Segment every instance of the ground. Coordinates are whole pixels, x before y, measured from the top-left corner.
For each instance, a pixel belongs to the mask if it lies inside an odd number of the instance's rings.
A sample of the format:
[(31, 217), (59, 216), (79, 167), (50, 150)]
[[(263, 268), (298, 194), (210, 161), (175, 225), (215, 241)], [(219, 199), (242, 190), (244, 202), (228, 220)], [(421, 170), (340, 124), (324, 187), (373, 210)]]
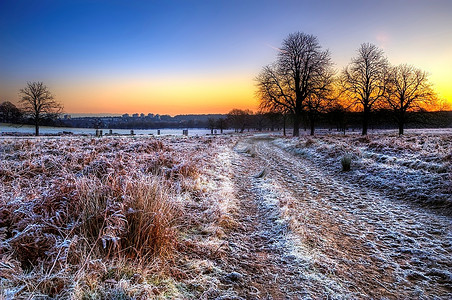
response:
[[(40, 296), (93, 299), (107, 297), (119, 299), (130, 298), (256, 299), (367, 298), (450, 298), (452, 294), (452, 245), (451, 132), (428, 133), (409, 133), (404, 138), (382, 133), (367, 137), (330, 135), (314, 137), (285, 138), (268, 134), (209, 138), (161, 138), (157, 144), (149, 139), (105, 139), (81, 142), (77, 140), (4, 141), (2, 145), (2, 201), (5, 208), (0, 212), (9, 221), (1, 223), (0, 275), (4, 298)], [(120, 169), (143, 182), (152, 178), (163, 176), (175, 209), (167, 211), (175, 215), (174, 224), (175, 242), (165, 246), (169, 254), (152, 253), (153, 260), (114, 262), (124, 258), (120, 251), (117, 256), (106, 256), (100, 247), (88, 252), (89, 259), (55, 265), (55, 259), (45, 259), (50, 250), (35, 259), (31, 267), (15, 247), (31, 229), (17, 225), (24, 217), (18, 213), (18, 206), (37, 201), (50, 190), (48, 180), (61, 180), (60, 172), (36, 168), (37, 164), (51, 170), (56, 161), (69, 166), (66, 171), (73, 195), (79, 195), (91, 180), (103, 172), (110, 175), (98, 183), (109, 187), (107, 181), (118, 176), (114, 171)], [(47, 283), (46, 288), (30, 287), (59, 272), (67, 277), (67, 281)], [(342, 171), (341, 159), (346, 155), (351, 161), (351, 171)], [(79, 229), (61, 230), (72, 244), (76, 244), (72, 232)], [(39, 149), (48, 156), (27, 157), (32, 149)], [(45, 229), (41, 235), (63, 240), (57, 233)], [(84, 267), (84, 272), (72, 272), (73, 265)], [(126, 197), (133, 198), (134, 193), (119, 189)], [(36, 221), (34, 228), (44, 222)], [(126, 210), (123, 214), (130, 223)]]

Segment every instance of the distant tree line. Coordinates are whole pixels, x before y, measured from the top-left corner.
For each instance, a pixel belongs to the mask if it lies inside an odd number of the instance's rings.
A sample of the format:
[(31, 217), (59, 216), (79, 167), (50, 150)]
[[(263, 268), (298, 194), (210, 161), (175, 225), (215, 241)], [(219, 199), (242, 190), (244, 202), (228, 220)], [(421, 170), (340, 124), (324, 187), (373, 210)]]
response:
[[(235, 129), (233, 130), (238, 133), (252, 131), (278, 131), (282, 130), (285, 136), (287, 128), (293, 129), (294, 120), (290, 114), (277, 113), (273, 112), (260, 112), (254, 113), (248, 110), (233, 109), (222, 122), (226, 122), (225, 128)], [(346, 132), (346, 130), (355, 131), (362, 129), (362, 113), (348, 109), (339, 105), (329, 107), (325, 111), (317, 113), (316, 118), (316, 128), (320, 128), (332, 131)], [(407, 113), (407, 120), (406, 127), (411, 128), (439, 128), (452, 127), (452, 111), (413, 111)], [(386, 109), (378, 109), (369, 113), (368, 118), (368, 129), (395, 129), (399, 127), (393, 119), (393, 111)], [(311, 120), (307, 114), (302, 114), (299, 121), (299, 132), (304, 131), (312, 133), (312, 124)], [(213, 126), (209, 127), (212, 130), (220, 130), (219, 126), (212, 122)]]
[(160, 115), (158, 117), (122, 117), (118, 116), (110, 117), (81, 117), (61, 120), (65, 125), (69, 127), (105, 129), (150, 129), (173, 128), (208, 128), (212, 127), (212, 122), (216, 125), (217, 119), (226, 118), (226, 115), (220, 114), (198, 115), (177, 115), (173, 117), (168, 115)]
[(5, 123), (13, 123), (18, 124), (16, 123), (21, 123), (23, 119), (23, 112), (12, 103), (8, 101), (3, 101), (5, 102), (0, 103), (0, 122)]
[[(291, 115), (272, 111), (267, 112), (263, 111), (253, 112), (249, 110), (233, 109), (227, 114), (195, 115), (161, 116), (160, 121), (153, 121), (148, 119), (115, 117), (81, 117), (67, 120), (56, 118), (52, 115), (41, 119), (40, 124), (50, 126), (61, 126), (85, 128), (108, 129), (150, 129), (173, 128), (205, 128), (210, 129), (212, 133), (222, 133), (227, 129), (232, 129), (238, 133), (250, 131), (271, 131), (282, 130), (285, 136), (287, 127), (293, 129), (293, 120)], [(343, 106), (339, 104), (335, 104), (316, 114), (316, 127), (334, 131), (359, 130), (362, 125), (362, 113)], [(406, 126), (411, 128), (426, 127), (452, 127), (452, 111), (437, 111), (433, 112), (423, 111), (407, 112), (406, 117), (407, 121)], [(0, 106), (0, 122), (5, 123), (34, 125), (34, 121), (21, 109), (8, 101), (4, 101)], [(368, 114), (368, 125), (370, 129), (392, 129), (397, 128), (397, 124), (393, 119), (393, 111), (384, 108), (374, 110)], [(306, 113), (300, 117), (300, 130), (312, 132), (312, 121)]]
[(309, 122), (310, 135), (314, 134), (316, 124), (328, 114), (333, 118), (344, 118), (344, 112), (360, 112), (362, 135), (367, 134), (370, 123), (372, 117), (384, 114), (395, 121), (399, 130), (399, 134), (403, 134), (406, 123), (415, 121), (413, 116), (420, 117), (413, 112), (423, 112), (435, 110), (442, 110), (441, 102), (428, 79), (428, 73), (413, 66), (405, 64), (393, 66), (389, 63), (382, 50), (373, 44), (365, 43), (360, 46), (355, 57), (351, 61), (338, 75), (334, 70), (329, 51), (322, 49), (317, 37), (297, 31), (287, 37), (279, 50), (276, 61), (272, 64), (265, 66), (256, 78), (257, 86), (257, 94), (260, 100), (260, 107), (263, 112), (271, 112), (290, 117), (293, 124), (293, 135), (298, 136), (302, 122)]

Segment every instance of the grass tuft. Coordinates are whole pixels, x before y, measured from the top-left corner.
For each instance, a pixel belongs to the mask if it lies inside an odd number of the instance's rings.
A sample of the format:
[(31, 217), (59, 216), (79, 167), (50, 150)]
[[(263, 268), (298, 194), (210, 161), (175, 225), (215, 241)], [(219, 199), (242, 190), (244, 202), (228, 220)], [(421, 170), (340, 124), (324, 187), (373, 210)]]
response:
[(349, 171), (351, 167), (352, 156), (349, 154), (344, 154), (341, 159), (342, 171)]

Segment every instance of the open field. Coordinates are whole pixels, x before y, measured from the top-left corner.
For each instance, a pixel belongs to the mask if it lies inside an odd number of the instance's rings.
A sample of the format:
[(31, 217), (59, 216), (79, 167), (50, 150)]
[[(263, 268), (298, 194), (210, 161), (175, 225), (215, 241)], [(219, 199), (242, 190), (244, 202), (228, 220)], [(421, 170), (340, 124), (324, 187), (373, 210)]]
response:
[[(73, 135), (75, 136), (80, 135), (95, 136), (96, 129), (92, 128), (82, 128), (60, 127), (40, 126), (40, 133), (47, 136), (54, 135), (52, 136), (65, 135)], [(11, 136), (27, 136), (33, 139), (35, 127), (34, 126), (28, 125), (22, 125), (6, 123), (0, 123), (0, 136), (6, 137)], [(183, 128), (165, 128), (161, 129), (133, 129), (135, 135), (147, 136), (152, 135), (158, 135), (158, 130), (160, 130), (160, 135), (164, 136), (168, 135), (179, 136), (183, 135)], [(203, 136), (211, 133), (212, 130), (200, 128), (192, 128), (188, 129), (188, 136)], [(114, 136), (115, 135), (130, 135), (131, 129), (111, 129)], [(109, 135), (109, 129), (103, 129), (103, 135)], [(234, 130), (224, 130), (225, 133), (232, 133)]]
[[(415, 298), (451, 298), (452, 289), (452, 132), (446, 131), (410, 132), (405, 136), (378, 134), (363, 137), (356, 135), (322, 135), (315, 137), (286, 138), (268, 135), (254, 135), (211, 137), (108, 138), (0, 139), (0, 299), (60, 298), (67, 299), (206, 299)], [(341, 160), (345, 157), (350, 160), (350, 171), (342, 171)]]

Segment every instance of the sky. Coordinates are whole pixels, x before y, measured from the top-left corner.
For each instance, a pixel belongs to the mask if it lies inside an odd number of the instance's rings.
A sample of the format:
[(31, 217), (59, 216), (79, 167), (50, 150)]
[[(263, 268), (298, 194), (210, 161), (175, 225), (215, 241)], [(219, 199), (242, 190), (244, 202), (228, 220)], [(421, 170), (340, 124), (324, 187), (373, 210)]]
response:
[(43, 0), (0, 0), (0, 103), (7, 100), (17, 104), (20, 98), (18, 90), (31, 81), (42, 81), (63, 105), (65, 113), (153, 113), (173, 115), (195, 113), (226, 113), (233, 108), (257, 110), (256, 85), (254, 79), (264, 66), (276, 60), (277, 49), (290, 33), (300, 31), (317, 36), (322, 47), (330, 50), (335, 67), (340, 72), (350, 61), (362, 43), (369, 42), (381, 47), (392, 64), (408, 63), (427, 71), (438, 94), (452, 104), (452, 0), (334, 1), (297, 1), (233, 0), (185, 1)]

